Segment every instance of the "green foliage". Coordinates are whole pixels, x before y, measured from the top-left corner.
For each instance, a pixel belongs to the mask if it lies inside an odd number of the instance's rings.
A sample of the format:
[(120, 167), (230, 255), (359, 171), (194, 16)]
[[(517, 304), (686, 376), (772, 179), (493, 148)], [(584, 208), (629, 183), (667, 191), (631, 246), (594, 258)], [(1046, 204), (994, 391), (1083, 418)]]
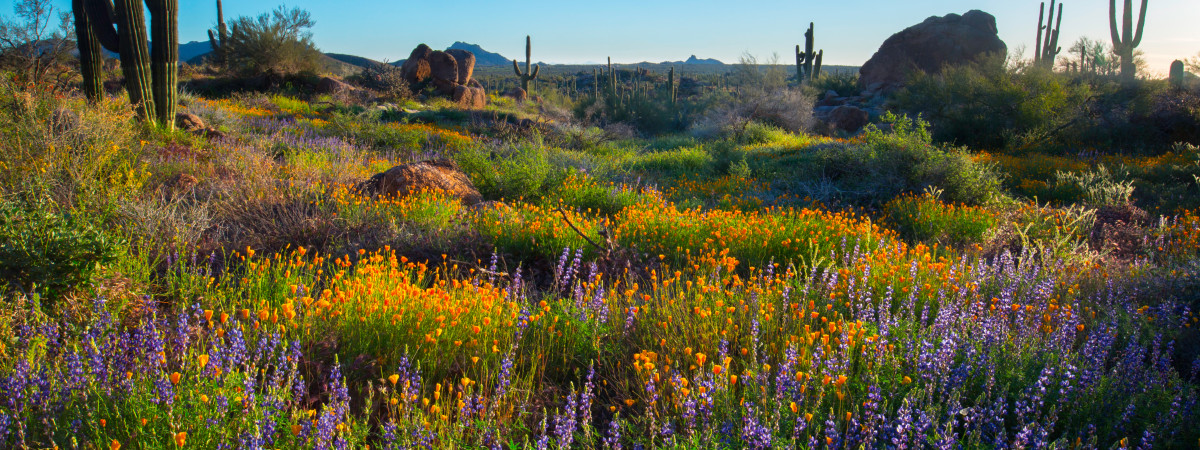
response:
[(378, 92), (388, 101), (402, 103), (411, 100), (413, 96), (408, 84), (401, 75), (400, 69), (389, 64), (370, 64), (357, 74), (349, 78), (363, 86)]
[(471, 148), (454, 155), (454, 159), (485, 199), (498, 200), (502, 199), (510, 201), (519, 199), (534, 200), (547, 193), (549, 189), (562, 181), (568, 175), (565, 169), (551, 165), (547, 149), (535, 143), (521, 143), (492, 150), (482, 147)]
[(903, 237), (917, 241), (956, 246), (982, 242), (998, 221), (994, 214), (983, 208), (943, 203), (940, 199), (940, 190), (930, 189), (920, 196), (907, 194), (890, 201), (884, 208), (887, 223), (896, 229)]
[(316, 72), (320, 67), (322, 55), (317, 49), (308, 30), (315, 25), (309, 12), (298, 8), (289, 9), (281, 6), (269, 14), (265, 13), (255, 17), (239, 17), (232, 22), (228, 42), (223, 48), (228, 70), (243, 76), (257, 76), (266, 75), (277, 76)]
[(1060, 171), (1056, 173), (1056, 185), (1080, 192), (1080, 197), (1090, 205), (1097, 207), (1125, 205), (1130, 203), (1134, 192), (1133, 182), (1127, 179), (1129, 171), (1122, 168), (1118, 168), (1118, 173), (1114, 173), (1105, 166), (1100, 164), (1096, 169), (1082, 172), (1070, 172)]
[(895, 94), (895, 105), (902, 110), (919, 114), (933, 125), (934, 138), (938, 141), (963, 145), (976, 149), (1001, 150), (1022, 150), (1031, 145), (1048, 145), (1054, 142), (1057, 130), (1073, 121), (1084, 112), (1083, 107), (1089, 95), (1088, 86), (1069, 83), (1067, 78), (1046, 70), (1031, 68), (1020, 71), (1007, 69), (1000, 60), (993, 59), (974, 65), (948, 67), (939, 74), (916, 74), (906, 89)]
[(976, 162), (961, 149), (939, 146), (932, 143), (928, 124), (919, 118), (915, 120), (889, 113), (882, 118), (886, 131), (873, 124), (867, 126), (856, 142), (819, 146), (809, 150), (796, 152), (776, 161), (766, 168), (767, 173), (787, 173), (793, 180), (802, 180), (790, 189), (804, 196), (823, 201), (837, 201), (863, 205), (880, 205), (904, 193), (921, 192), (930, 187), (943, 188), (946, 201), (971, 205), (986, 204), (1000, 197), (999, 176), (991, 166)]
[(46, 299), (53, 301), (70, 291), (73, 287), (91, 280), (98, 264), (110, 263), (116, 259), (119, 243), (108, 237), (79, 214), (56, 212), (57, 205), (41, 200), (15, 201), (0, 198), (0, 278), (8, 289), (25, 293), (38, 292)]

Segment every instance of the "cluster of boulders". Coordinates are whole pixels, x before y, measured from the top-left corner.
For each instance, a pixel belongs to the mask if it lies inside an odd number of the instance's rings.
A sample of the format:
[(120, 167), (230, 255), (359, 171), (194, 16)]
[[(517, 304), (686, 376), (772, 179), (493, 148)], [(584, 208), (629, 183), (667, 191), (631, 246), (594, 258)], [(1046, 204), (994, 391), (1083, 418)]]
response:
[(477, 108), (485, 106), (487, 102), (487, 95), (482, 85), (472, 77), (475, 64), (475, 55), (469, 51), (458, 49), (452, 49), (444, 51), (436, 51), (424, 44), (420, 44), (413, 51), (401, 67), (401, 75), (415, 91), (431, 85), (438, 94), (448, 97), (464, 107)]

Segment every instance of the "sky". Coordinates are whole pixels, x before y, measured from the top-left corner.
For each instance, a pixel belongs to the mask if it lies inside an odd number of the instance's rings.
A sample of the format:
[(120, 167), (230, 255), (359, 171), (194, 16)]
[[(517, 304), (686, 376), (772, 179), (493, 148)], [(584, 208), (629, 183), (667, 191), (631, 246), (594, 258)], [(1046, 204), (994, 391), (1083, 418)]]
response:
[[(483, 0), (436, 1), (358, 0), (293, 0), (286, 5), (310, 10), (316, 23), (312, 31), (317, 46), (324, 52), (353, 54), (383, 61), (404, 59), (416, 44), (425, 43), (440, 50), (459, 40), (511, 58), (524, 58), (524, 36), (532, 35), (534, 60), (555, 63), (595, 63), (611, 56), (616, 63), (675, 61), (687, 59), (692, 54), (731, 63), (747, 52), (764, 62), (777, 54), (781, 63), (794, 62), (794, 45), (803, 43), (807, 23), (815, 21), (815, 47), (824, 50), (825, 65), (860, 65), (865, 62), (890, 35), (931, 16), (980, 9), (996, 16), (1000, 35), (1011, 51), (1024, 47), (1024, 55), (1031, 58), (1036, 35), (1039, 0), (743, 0), (738, 2), (711, 0), (609, 0), (593, 2), (533, 0), (511, 1)], [(1165, 74), (1172, 60), (1194, 57), (1200, 52), (1200, 0), (1154, 0), (1149, 3), (1142, 45), (1152, 72)], [(1065, 50), (1083, 35), (1110, 43), (1108, 0), (1070, 0), (1065, 2), (1060, 45)], [(180, 41), (207, 40), (206, 30), (216, 23), (215, 0), (181, 0), (179, 21)], [(282, 4), (280, 0), (228, 0), (224, 4), (226, 18), (264, 13)], [(70, 0), (53, 0), (59, 8), (69, 9)], [(1118, 0), (1118, 20), (1123, 4)]]

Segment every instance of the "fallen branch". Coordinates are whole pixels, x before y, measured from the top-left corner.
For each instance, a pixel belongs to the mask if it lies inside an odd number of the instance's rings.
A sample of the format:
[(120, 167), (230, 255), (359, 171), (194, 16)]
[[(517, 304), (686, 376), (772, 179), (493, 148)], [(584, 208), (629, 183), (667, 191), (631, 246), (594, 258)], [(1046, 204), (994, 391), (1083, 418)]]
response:
[(609, 250), (601, 246), (594, 241), (573, 224), (569, 218), (565, 210), (559, 205), (558, 210), (569, 227), (586, 240), (590, 244), (602, 252), (608, 253)]

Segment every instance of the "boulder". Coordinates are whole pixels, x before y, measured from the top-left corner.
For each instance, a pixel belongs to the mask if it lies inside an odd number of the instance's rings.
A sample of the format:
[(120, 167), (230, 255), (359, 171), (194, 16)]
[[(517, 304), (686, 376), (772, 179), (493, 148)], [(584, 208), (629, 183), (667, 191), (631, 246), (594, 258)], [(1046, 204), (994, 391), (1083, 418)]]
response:
[(885, 41), (879, 49), (860, 69), (859, 85), (866, 91), (889, 93), (902, 87), (911, 73), (916, 70), (937, 74), (945, 65), (958, 65), (976, 61), (990, 54), (1006, 55), (1008, 46), (998, 37), (995, 17), (990, 14), (977, 10), (972, 10), (962, 15), (951, 14), (941, 17), (935, 16), (893, 35)]
[(837, 129), (852, 133), (856, 132), (868, 123), (869, 119), (869, 114), (865, 111), (857, 107), (845, 105), (847, 106), (839, 106), (833, 109), (829, 114), (829, 122)]
[(462, 107), (478, 109), (487, 105), (487, 95), (484, 89), (465, 86), (463, 85), (457, 85), (451, 98)]
[(430, 70), (430, 77), (435, 86), (442, 95), (452, 95), (458, 85), (458, 67), (456, 59), (448, 53), (440, 51), (434, 51), (429, 55), (428, 59)]
[(176, 127), (182, 130), (192, 132), (206, 129), (206, 125), (202, 119), (197, 115), (185, 112), (177, 112), (175, 118)]
[(428, 59), (433, 50), (425, 44), (420, 44), (411, 52), (409, 57), (401, 67), (401, 76), (412, 86), (425, 81), (430, 78), (431, 70)]
[(457, 80), (457, 84), (467, 85), (472, 81), (473, 71), (476, 61), (474, 54), (470, 51), (459, 49), (449, 49), (444, 52), (451, 56), (456, 60), (458, 73)]
[(503, 94), (504, 96), (512, 98), (518, 102), (523, 102), (527, 100), (528, 96), (527, 92), (523, 89), (518, 87), (514, 87)]
[(339, 92), (353, 90), (352, 86), (340, 80), (330, 77), (324, 77), (315, 85), (315, 92), (318, 94), (333, 94)]
[(447, 160), (429, 160), (396, 166), (356, 186), (355, 190), (364, 195), (403, 196), (426, 190), (437, 190), (445, 192), (457, 198), (465, 205), (473, 205), (482, 201), (482, 197), (466, 175), (460, 171), (454, 162)]
[(483, 89), (484, 87), (479, 81), (473, 78), (466, 83), (467, 86), (470, 87)]

